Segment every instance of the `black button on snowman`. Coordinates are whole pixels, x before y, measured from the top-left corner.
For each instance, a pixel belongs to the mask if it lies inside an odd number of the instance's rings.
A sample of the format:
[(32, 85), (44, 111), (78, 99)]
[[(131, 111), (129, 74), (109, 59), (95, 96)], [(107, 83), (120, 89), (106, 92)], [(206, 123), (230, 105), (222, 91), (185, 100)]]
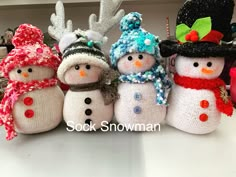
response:
[(91, 104), (92, 103), (92, 99), (90, 98), (86, 98), (85, 101), (86, 104)]

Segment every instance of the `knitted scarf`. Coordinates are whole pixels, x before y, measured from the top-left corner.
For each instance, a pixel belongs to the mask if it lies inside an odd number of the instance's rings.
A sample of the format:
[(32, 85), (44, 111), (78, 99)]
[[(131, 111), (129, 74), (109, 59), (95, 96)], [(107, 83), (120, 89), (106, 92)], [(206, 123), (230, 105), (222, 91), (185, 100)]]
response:
[(175, 74), (174, 79), (175, 83), (185, 88), (195, 89), (197, 90), (201, 90), (203, 89), (212, 91), (214, 93), (216, 100), (216, 106), (219, 112), (221, 112), (227, 115), (228, 116), (232, 116), (233, 112), (233, 105), (228, 95), (224, 81), (218, 78), (209, 80), (210, 79), (202, 79), (192, 78), (188, 77), (180, 76), (177, 74)]
[(154, 86), (156, 90), (156, 101), (157, 105), (168, 105), (167, 102), (167, 97), (170, 89), (172, 85), (171, 81), (169, 80), (167, 75), (164, 69), (161, 65), (157, 63), (149, 70), (144, 72), (140, 72), (135, 74), (123, 75), (120, 76), (119, 79), (122, 82), (139, 84), (143, 84), (147, 82), (153, 82)]
[(0, 126), (4, 125), (7, 133), (6, 138), (8, 140), (10, 140), (14, 138), (17, 134), (14, 127), (14, 119), (13, 114), (12, 114), (15, 103), (16, 103), (20, 96), (28, 92), (54, 86), (57, 84), (57, 79), (45, 79), (42, 81), (33, 81), (26, 83), (21, 82), (17, 81), (9, 81), (2, 100), (0, 106)]
[(118, 91), (117, 90), (119, 73), (118, 72), (113, 70), (114, 69), (111, 69), (103, 71), (98, 82), (86, 84), (70, 85), (70, 90), (74, 92), (90, 91), (95, 90), (100, 90), (104, 100), (104, 104), (107, 105), (108, 105), (116, 101), (119, 97)]

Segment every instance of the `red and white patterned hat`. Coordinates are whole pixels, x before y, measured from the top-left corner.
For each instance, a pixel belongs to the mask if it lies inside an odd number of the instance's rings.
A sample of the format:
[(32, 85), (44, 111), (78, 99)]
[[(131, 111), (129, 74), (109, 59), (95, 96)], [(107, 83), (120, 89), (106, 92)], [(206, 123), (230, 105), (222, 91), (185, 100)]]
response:
[(43, 34), (41, 30), (36, 27), (31, 25), (32, 24), (24, 24), (20, 25), (15, 34), (12, 40), (12, 42), (15, 47), (7, 56), (8, 57), (4, 58), (0, 64), (0, 70), (4, 73), (4, 77), (8, 78), (9, 76), (8, 75), (10, 71), (16, 68), (21, 67), (32, 65), (48, 67), (53, 69), (56, 71), (61, 62), (60, 58), (53, 54), (52, 50), (48, 46), (43, 43)]

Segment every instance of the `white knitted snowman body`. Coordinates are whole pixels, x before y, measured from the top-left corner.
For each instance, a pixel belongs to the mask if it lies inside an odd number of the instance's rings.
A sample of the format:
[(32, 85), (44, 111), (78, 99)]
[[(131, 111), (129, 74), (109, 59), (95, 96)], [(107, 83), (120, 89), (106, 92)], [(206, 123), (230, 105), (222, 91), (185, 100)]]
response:
[[(176, 128), (192, 134), (205, 134), (209, 133), (213, 131), (217, 128), (220, 123), (221, 118), (221, 114), (218, 110), (216, 104), (216, 98), (213, 92), (209, 90), (204, 89), (198, 90), (184, 87), (176, 84), (173, 88), (171, 93), (169, 97), (169, 106), (166, 119), (167, 123), (168, 124)], [(215, 79), (219, 76), (223, 69), (224, 63), (224, 58), (191, 58), (180, 56), (178, 56), (176, 60), (176, 70), (179, 75), (192, 78), (207, 79)]]
[(65, 98), (63, 114), (64, 115), (64, 119), (68, 126), (70, 126), (76, 129), (77, 125), (79, 128), (77, 126), (77, 131), (80, 127), (83, 127), (85, 132), (87, 127), (84, 127), (86, 124), (91, 126), (91, 130), (92, 130), (92, 126), (96, 129), (100, 128), (111, 121), (113, 116), (113, 104), (106, 105), (104, 104), (104, 100), (103, 98), (100, 90), (86, 91), (75, 92), (70, 90), (66, 94)]
[[(73, 58), (71, 61), (67, 59), (59, 68), (59, 78), (65, 83), (71, 86), (71, 87), (76, 86), (80, 86), (80, 88), (86, 88), (84, 89), (70, 89), (66, 94), (65, 98), (63, 111), (64, 119), (67, 125), (75, 130), (80, 131), (84, 131), (93, 130), (93, 128), (97, 129), (101, 128), (104, 122), (110, 122), (113, 116), (113, 104), (105, 105), (104, 99), (99, 88), (89, 89), (89, 85), (97, 83), (101, 77), (103, 70), (101, 67), (93, 65), (94, 64), (84, 63), (78, 64), (80, 59), (78, 56), (78, 62), (73, 63)], [(64, 76), (62, 79), (60, 72), (64, 66), (68, 65), (66, 64), (73, 65), (67, 69), (63, 76)], [(93, 58), (90, 60), (93, 61)]]
[[(78, 131), (87, 131), (101, 128), (103, 126), (111, 121), (113, 116), (113, 103), (105, 104), (105, 101), (100, 89), (95, 87), (91, 89), (89, 86), (95, 84), (100, 81), (103, 70), (101, 67), (86, 63), (76, 64), (79, 62), (72, 63), (67, 59), (59, 68), (59, 78), (65, 83), (71, 86), (71, 89), (67, 93), (65, 97), (64, 106), (63, 111), (64, 119), (68, 126)], [(68, 64), (73, 65), (62, 75), (64, 76), (62, 79), (60, 72), (64, 66)]]
[[(140, 124), (140, 128), (142, 124), (148, 126), (158, 124), (163, 121), (166, 115), (166, 106), (161, 106), (156, 104), (156, 91), (153, 85), (153, 83), (137, 84), (125, 83), (121, 83), (118, 88), (118, 92), (120, 96), (120, 98), (115, 104), (115, 117), (118, 122), (128, 127), (129, 126)], [(143, 129), (139, 129), (139, 126), (134, 126), (135, 130), (140, 131)]]
[[(50, 130), (54, 128), (61, 122), (62, 118), (62, 111), (63, 105), (64, 95), (61, 89), (57, 85), (55, 86), (49, 87), (41, 89), (37, 89), (26, 93), (20, 96), (16, 103), (14, 105), (13, 114), (16, 131), (20, 133), (28, 134), (44, 132)], [(34, 66), (30, 65), (32, 66), (27, 66), (14, 69), (9, 74), (9, 79), (25, 83), (33, 81), (41, 81), (45, 79), (51, 79), (55, 75), (55, 71), (49, 68), (38, 66)]]
[[(150, 81), (151, 82), (139, 83), (120, 83), (118, 87), (118, 91), (120, 98), (116, 101), (115, 106), (115, 117), (116, 121), (123, 125), (127, 127), (132, 127), (132, 130), (137, 131), (144, 131), (148, 129), (147, 128), (152, 126), (154, 130), (158, 124), (164, 120), (166, 115), (166, 105), (158, 105), (156, 102), (157, 92), (154, 86), (154, 83)], [(118, 65), (118, 69), (121, 74), (129, 74), (142, 72), (146, 72), (156, 64), (156, 61), (154, 57), (148, 54), (142, 53), (132, 53), (134, 54), (129, 54), (119, 59)]]
[[(42, 89), (43, 90), (36, 90), (22, 95), (16, 103), (14, 107), (13, 114), (15, 118), (15, 123), (16, 131), (20, 133), (27, 134), (38, 133), (48, 131), (58, 126), (62, 119), (62, 109), (63, 105), (64, 95), (60, 88), (58, 86), (54, 86), (54, 87)], [(25, 113), (30, 110), (33, 111), (34, 115), (32, 118), (26, 118)], [(23, 101), (27, 99), (31, 99), (33, 100), (33, 104), (29, 106), (24, 103), (25, 102)]]

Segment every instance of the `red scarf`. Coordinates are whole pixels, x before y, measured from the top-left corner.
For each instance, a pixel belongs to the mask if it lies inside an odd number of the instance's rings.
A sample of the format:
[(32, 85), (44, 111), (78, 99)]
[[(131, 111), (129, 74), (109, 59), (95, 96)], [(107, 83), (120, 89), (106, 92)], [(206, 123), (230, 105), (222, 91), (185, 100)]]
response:
[(197, 90), (201, 90), (203, 89), (212, 91), (214, 93), (216, 100), (216, 106), (219, 112), (226, 114), (228, 116), (232, 116), (233, 112), (233, 105), (230, 99), (226, 90), (226, 86), (223, 80), (219, 79), (220, 78), (208, 80), (209, 79), (202, 79), (192, 78), (188, 77), (180, 76), (177, 74), (175, 74), (174, 79), (175, 83), (185, 88), (195, 89)]
[(10, 80), (4, 94), (4, 97), (1, 102), (0, 107), (0, 126), (4, 125), (7, 132), (6, 139), (9, 140), (13, 139), (17, 134), (14, 127), (14, 118), (12, 114), (13, 108), (20, 96), (28, 92), (54, 86), (57, 85), (57, 79), (52, 78), (54, 79), (45, 79), (42, 81), (33, 81), (26, 83), (21, 82), (17, 81), (12, 81)]

